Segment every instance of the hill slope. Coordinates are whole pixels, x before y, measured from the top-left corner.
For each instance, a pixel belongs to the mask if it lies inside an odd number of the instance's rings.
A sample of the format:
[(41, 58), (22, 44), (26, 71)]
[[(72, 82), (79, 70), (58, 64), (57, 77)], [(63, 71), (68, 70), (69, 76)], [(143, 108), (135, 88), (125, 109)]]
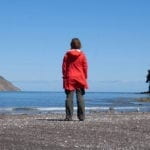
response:
[(11, 82), (7, 81), (4, 77), (0, 76), (0, 91), (20, 91), (20, 89), (19, 88), (14, 86)]

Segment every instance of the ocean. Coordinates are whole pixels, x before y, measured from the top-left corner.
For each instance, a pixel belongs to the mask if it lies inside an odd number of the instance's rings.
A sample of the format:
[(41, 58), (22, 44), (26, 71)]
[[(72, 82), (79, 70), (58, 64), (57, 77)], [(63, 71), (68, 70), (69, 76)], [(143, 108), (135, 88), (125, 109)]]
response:
[[(11, 114), (24, 114), (43, 113), (64, 113), (65, 111), (65, 96), (64, 92), (0, 92), (0, 114), (10, 113)], [(87, 92), (85, 96), (84, 97), (85, 101), (86, 109), (87, 112), (108, 111), (131, 112), (139, 111), (140, 112), (150, 112), (150, 103), (148, 102), (141, 102), (137, 101), (137, 98), (146, 98), (146, 97), (150, 98), (150, 95), (145, 94), (129, 93), (123, 93), (103, 92)], [(76, 101), (74, 96), (74, 108), (76, 111)]]

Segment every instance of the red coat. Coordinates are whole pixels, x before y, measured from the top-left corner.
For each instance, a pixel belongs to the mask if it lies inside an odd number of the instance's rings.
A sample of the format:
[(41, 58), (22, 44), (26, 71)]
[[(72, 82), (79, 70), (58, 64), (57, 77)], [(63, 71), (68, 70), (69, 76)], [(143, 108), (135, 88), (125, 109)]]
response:
[(82, 51), (78, 50), (76, 50), (72, 49), (67, 52), (64, 57), (62, 66), (63, 82), (63, 88), (67, 90), (73, 90), (82, 88), (85, 89), (85, 88), (87, 89), (88, 87), (86, 79), (87, 79), (87, 71), (88, 67), (86, 57)]

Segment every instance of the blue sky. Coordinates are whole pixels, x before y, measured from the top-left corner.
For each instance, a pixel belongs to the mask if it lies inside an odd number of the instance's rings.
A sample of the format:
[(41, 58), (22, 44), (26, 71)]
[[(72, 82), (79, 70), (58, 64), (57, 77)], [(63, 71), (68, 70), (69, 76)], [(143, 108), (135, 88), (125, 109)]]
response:
[(0, 1), (0, 74), (18, 86), (23, 90), (30, 90), (34, 91), (38, 90), (58, 91), (62, 90), (61, 67), (62, 59), (65, 52), (69, 47), (71, 38), (78, 37), (82, 40), (83, 49), (87, 56), (89, 64), (89, 91), (142, 91), (146, 90), (145, 77), (148, 69), (150, 69), (150, 1), (148, 0), (101, 0), (62, 0), (6, 0), (4, 1)]

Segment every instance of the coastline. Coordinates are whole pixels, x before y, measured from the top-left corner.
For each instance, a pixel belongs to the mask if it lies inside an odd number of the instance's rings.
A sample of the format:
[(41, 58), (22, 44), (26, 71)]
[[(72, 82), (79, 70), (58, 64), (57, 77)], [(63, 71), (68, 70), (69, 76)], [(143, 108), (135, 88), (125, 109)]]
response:
[(5, 150), (13, 149), (18, 150), (23, 149), (34, 149), (41, 150), (39, 149), (49, 150), (49, 149), (53, 150), (85, 149), (139, 149), (150, 149), (150, 128), (149, 124), (150, 120), (150, 113), (134, 112), (123, 113), (115, 112), (97, 112), (86, 114), (86, 120), (83, 122), (79, 122), (75, 114), (74, 115), (73, 121), (68, 122), (63, 120), (65, 118), (65, 114), (58, 114), (54, 113), (44, 114), (18, 115), (0, 114), (0, 149)]
[[(54, 114), (52, 113), (59, 114), (65, 114), (65, 107), (5, 107), (1, 108), (0, 109), (0, 115), (29, 115), (48, 114)], [(94, 107), (85, 107), (85, 110), (87, 114), (94, 113), (110, 113), (108, 112), (117, 113), (132, 113), (137, 112), (144, 113), (149, 112), (150, 114), (150, 106), (144, 106), (141, 104), (137, 105), (139, 106), (116, 106), (118, 107), (113, 106), (109, 107), (110, 106), (106, 106), (98, 107), (100, 106)], [(77, 107), (74, 107), (74, 113), (76, 113), (77, 109)], [(138, 101), (143, 103), (143, 99), (138, 99), (140, 100)], [(145, 100), (144, 103), (146, 103)], [(148, 102), (149, 104), (149, 101)]]

